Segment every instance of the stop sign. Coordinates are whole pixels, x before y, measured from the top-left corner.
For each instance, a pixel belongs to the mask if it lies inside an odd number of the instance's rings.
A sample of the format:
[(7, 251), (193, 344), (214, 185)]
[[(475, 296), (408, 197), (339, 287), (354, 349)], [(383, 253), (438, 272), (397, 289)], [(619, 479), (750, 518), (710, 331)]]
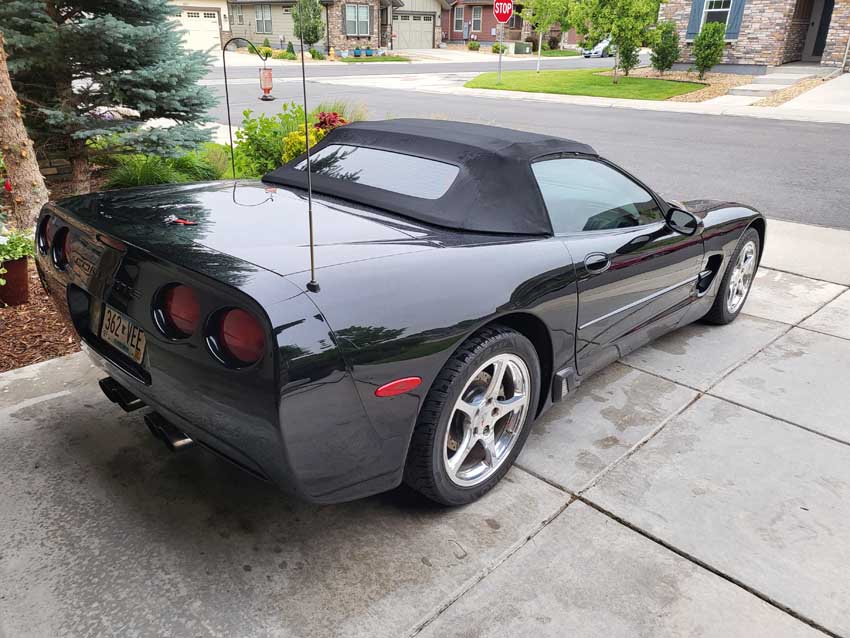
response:
[(513, 0), (496, 0), (493, 5), (493, 12), (494, 16), (498, 22), (504, 24), (510, 19), (513, 13)]

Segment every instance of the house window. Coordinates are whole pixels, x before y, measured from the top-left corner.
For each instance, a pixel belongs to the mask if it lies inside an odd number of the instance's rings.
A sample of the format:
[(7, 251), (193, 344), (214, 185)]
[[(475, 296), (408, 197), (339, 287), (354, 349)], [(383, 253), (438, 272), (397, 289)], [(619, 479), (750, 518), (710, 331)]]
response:
[(415, 15), (411, 18), (415, 21), (421, 21), (422, 17), (418, 15)]
[(198, 18), (200, 17), (200, 13), (198, 12), (194, 12), (190, 11), (186, 14), (188, 18)]
[(203, 17), (207, 19), (215, 19), (217, 16), (217, 14), (213, 12), (203, 12)]
[(364, 37), (369, 37), (371, 29), (370, 20), (370, 6), (357, 4), (345, 4), (345, 27), (347, 36)]
[(795, 12), (793, 16), (793, 20), (807, 21), (811, 18), (813, 7), (813, 0), (798, 0), (795, 8)]
[(267, 4), (255, 5), (256, 31), (258, 33), (272, 33), (271, 6)]
[(432, 21), (432, 16), (423, 16), (423, 21), (428, 22)]
[(482, 6), (474, 6), (472, 9), (472, 32), (481, 32), (482, 12)]
[(286, 7), (284, 8), (283, 9), (283, 13), (286, 14), (291, 14), (291, 8), (287, 7)]
[(506, 24), (506, 28), (511, 29), (522, 29), (522, 19), (518, 13), (515, 10), (511, 17)]
[(234, 5), (233, 8), (232, 15), (235, 15), (236, 23), (240, 25), (244, 24), (243, 7), (239, 5)]
[(410, 16), (406, 15), (402, 15), (404, 16), (401, 16), (401, 20), (404, 21), (408, 21), (410, 20)]
[(457, 32), (462, 32), (463, 30), (464, 11), (464, 7), (460, 6), (454, 8), (454, 26), (453, 30)]
[(182, 17), (182, 10), (178, 8), (179, 9), (174, 10), (172, 14), (173, 17)]
[(703, 17), (703, 27), (707, 24), (716, 22), (721, 23), (725, 26), (728, 22), (731, 8), (732, 0), (706, 0)]

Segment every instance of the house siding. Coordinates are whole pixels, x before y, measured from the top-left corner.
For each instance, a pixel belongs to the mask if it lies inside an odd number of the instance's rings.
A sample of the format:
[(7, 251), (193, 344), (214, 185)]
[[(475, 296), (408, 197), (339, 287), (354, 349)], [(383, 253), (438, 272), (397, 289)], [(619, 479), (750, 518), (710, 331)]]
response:
[[(727, 43), (722, 62), (726, 64), (777, 65), (782, 63), (786, 52), (786, 33), (793, 16), (796, 0), (747, 0), (744, 8), (739, 36), (736, 40)], [(675, 21), (683, 44), (681, 62), (693, 62), (693, 42), (685, 42), (692, 4), (691, 0), (671, 0), (661, 6), (661, 16), (664, 21)]]
[[(763, 65), (775, 66), (802, 58), (809, 23), (809, 19), (795, 19), (794, 14), (797, 0), (746, 0), (739, 36), (736, 40), (726, 43), (722, 64)], [(850, 31), (850, 0), (836, 0), (822, 62), (823, 65), (839, 66), (842, 62)], [(676, 24), (683, 44), (680, 62), (693, 63), (693, 42), (686, 42), (686, 34), (693, 0), (670, 0), (661, 5), (660, 15), (662, 20), (672, 21)]]

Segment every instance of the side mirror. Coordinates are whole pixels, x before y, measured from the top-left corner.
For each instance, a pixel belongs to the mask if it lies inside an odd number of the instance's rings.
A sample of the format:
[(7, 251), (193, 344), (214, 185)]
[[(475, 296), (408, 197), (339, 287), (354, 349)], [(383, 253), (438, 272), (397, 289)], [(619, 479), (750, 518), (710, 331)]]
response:
[(674, 207), (669, 209), (665, 217), (666, 224), (669, 228), (678, 233), (688, 236), (696, 234), (700, 228), (701, 224), (700, 220), (691, 213)]

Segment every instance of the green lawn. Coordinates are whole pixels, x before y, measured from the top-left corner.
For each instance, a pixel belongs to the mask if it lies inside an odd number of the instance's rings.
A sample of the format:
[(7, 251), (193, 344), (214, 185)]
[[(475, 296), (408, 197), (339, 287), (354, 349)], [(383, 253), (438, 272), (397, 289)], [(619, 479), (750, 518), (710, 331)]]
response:
[(411, 60), (407, 57), (394, 55), (366, 57), (365, 54), (360, 57), (356, 57), (350, 56), (346, 58), (338, 58), (339, 61), (348, 63), (363, 62), (408, 62)]
[(599, 75), (599, 69), (580, 70), (545, 70), (538, 73), (531, 71), (507, 71), (502, 73), (502, 83), (497, 85), (497, 73), (493, 72), (483, 73), (465, 84), (469, 88), (495, 89), (528, 92), (651, 100), (663, 100), (699, 89), (704, 88), (703, 84), (621, 76), (619, 84), (615, 85), (611, 76)]
[(543, 50), (542, 57), (567, 57), (578, 56), (581, 54), (577, 51), (568, 49), (564, 50), (558, 49), (551, 50)]

